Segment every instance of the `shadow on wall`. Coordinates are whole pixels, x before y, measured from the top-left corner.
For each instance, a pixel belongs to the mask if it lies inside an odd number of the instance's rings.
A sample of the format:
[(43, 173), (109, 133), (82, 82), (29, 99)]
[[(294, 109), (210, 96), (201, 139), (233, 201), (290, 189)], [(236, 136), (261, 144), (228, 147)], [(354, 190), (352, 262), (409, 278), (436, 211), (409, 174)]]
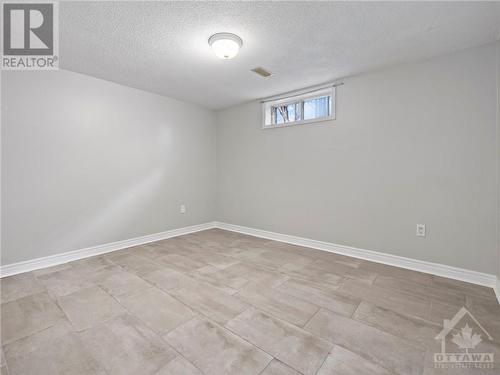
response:
[(125, 189), (119, 193), (105, 205), (98, 205), (101, 209), (97, 212), (78, 225), (73, 226), (74, 229), (66, 232), (58, 238), (55, 247), (64, 251), (77, 249), (82, 240), (90, 238), (101, 238), (103, 235), (110, 236), (109, 229), (116, 233), (121, 233), (120, 229), (137, 220), (139, 213), (147, 206), (146, 201), (154, 202), (154, 198), (163, 191), (165, 172), (163, 168), (158, 167), (133, 185), (127, 185)]

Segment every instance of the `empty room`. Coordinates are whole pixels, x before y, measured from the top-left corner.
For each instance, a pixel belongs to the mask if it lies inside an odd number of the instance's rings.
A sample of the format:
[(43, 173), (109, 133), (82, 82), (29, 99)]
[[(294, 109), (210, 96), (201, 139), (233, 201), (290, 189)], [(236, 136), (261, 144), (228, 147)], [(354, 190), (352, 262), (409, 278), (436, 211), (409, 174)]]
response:
[(0, 375), (500, 375), (500, 2), (202, 1), (8, 1), (2, 1), (1, 122)]

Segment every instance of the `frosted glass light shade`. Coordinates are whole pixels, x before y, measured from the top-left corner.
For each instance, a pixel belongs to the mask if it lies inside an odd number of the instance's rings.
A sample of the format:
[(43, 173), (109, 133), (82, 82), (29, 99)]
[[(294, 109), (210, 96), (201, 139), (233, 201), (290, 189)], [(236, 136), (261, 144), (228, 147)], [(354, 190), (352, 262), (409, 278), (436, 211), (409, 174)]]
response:
[(231, 59), (235, 57), (239, 52), (239, 50), (243, 44), (241, 38), (234, 34), (228, 33), (218, 33), (213, 35), (209, 38), (208, 42), (213, 51), (215, 55), (221, 59)]

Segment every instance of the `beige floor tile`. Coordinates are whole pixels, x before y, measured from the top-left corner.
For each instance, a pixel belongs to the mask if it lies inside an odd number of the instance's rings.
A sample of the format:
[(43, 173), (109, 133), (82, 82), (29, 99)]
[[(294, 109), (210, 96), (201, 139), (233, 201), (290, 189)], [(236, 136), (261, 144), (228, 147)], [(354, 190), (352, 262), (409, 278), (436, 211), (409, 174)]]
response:
[(150, 328), (156, 332), (161, 333), (165, 333), (170, 331), (178, 326), (196, 316), (192, 309), (177, 300), (166, 293), (156, 288), (152, 287), (132, 295), (127, 295), (117, 298), (121, 305), (125, 307), (131, 314), (136, 316)]
[[(216, 229), (177, 237), (1, 279), (2, 314), (1, 341), (8, 346), (23, 342), (24, 348), (33, 345), (33, 352), (21, 350), (17, 361), (34, 367), (42, 353), (50, 358), (40, 366), (42, 374), (47, 368), (54, 374), (92, 373), (101, 375), (124, 374), (201, 374), (202, 369), (176, 352), (159, 336), (178, 331), (198, 317), (218, 328), (199, 328), (205, 333), (196, 339), (188, 329), (179, 339), (188, 343), (195, 358), (209, 368), (234, 375), (261, 369), (261, 375), (310, 373), (323, 365), (322, 371), (336, 375), (368, 372), (375, 374), (388, 370), (404, 374), (451, 375), (445, 371), (429, 368), (433, 364), (421, 358), (439, 349), (439, 343), (431, 338), (443, 326), (443, 320), (452, 318), (463, 303), (496, 340), (500, 335), (500, 308), (492, 289), (422, 273), (288, 244)], [(82, 365), (69, 354), (63, 360), (58, 357), (66, 345), (77, 354), (80, 350), (74, 336), (40, 341), (43, 332), (57, 332), (55, 326), (67, 320), (56, 299), (62, 301), (70, 319), (80, 328), (97, 324), (76, 334), (90, 347), (84, 346), (106, 370)], [(241, 354), (240, 339), (230, 335), (229, 345), (220, 350), (229, 331), (219, 325), (237, 321), (243, 342), (253, 348), (250, 339), (283, 356), (268, 363), (273, 353), (249, 355)], [(328, 347), (338, 344), (323, 363), (315, 362), (322, 350), (307, 352), (318, 343), (318, 336), (323, 336)], [(500, 361), (500, 346), (483, 340), (479, 347), (493, 352)], [(474, 375), (491, 375), (491, 370), (475, 370)], [(4, 374), (8, 365), (0, 362), (0, 373)], [(470, 372), (454, 369), (454, 374), (470, 374)], [(210, 350), (215, 350), (214, 359), (210, 358)], [(252, 304), (266, 311), (257, 310)]]
[(238, 260), (228, 256), (215, 253), (211, 253), (206, 251), (206, 249), (202, 249), (202, 251), (189, 257), (194, 259), (216, 268), (220, 269), (224, 269), (232, 265), (239, 263)]
[(96, 325), (102, 322), (125, 312), (122, 306), (115, 300), (100, 288), (96, 286), (84, 289), (59, 298), (58, 303), (76, 330), (80, 331)]
[(404, 280), (408, 280), (414, 282), (425, 285), (430, 285), (433, 283), (432, 279), (432, 275), (425, 273), (415, 271), (401, 268), (384, 264), (361, 260), (359, 268), (368, 270), (376, 273), (382, 275), (389, 276)]
[(242, 375), (258, 375), (267, 365), (271, 361), (272, 357), (256, 347), (252, 345), (225, 329), (213, 323), (206, 319), (201, 318), (195, 318), (166, 335), (164, 337), (172, 346), (206, 375), (231, 375), (235, 374)]
[(265, 268), (272, 270), (277, 270), (285, 264), (288, 263), (284, 260), (278, 258), (266, 257), (262, 255), (269, 251), (264, 247), (253, 247), (250, 249), (242, 249), (239, 251), (232, 254), (231, 256), (238, 260), (242, 262), (258, 265)]
[[(158, 259), (160, 257), (170, 254), (175, 253), (179, 253), (179, 251), (172, 248), (173, 247), (168, 245), (166, 246), (155, 246), (154, 244), (150, 244), (151, 247), (154, 248), (154, 259)], [(184, 249), (181, 254), (185, 253)]]
[(324, 269), (318, 268), (308, 264), (308, 266), (293, 269), (289, 268), (288, 269), (284, 268), (281, 269), (285, 274), (293, 278), (300, 279), (324, 285), (325, 286), (329, 286), (330, 288), (337, 287), (342, 283), (345, 277), (335, 274)]
[(126, 313), (79, 333), (79, 335), (85, 346), (104, 368), (108, 375), (147, 375), (155, 373), (177, 356), (174, 350), (157, 335), (136, 318)]
[(338, 294), (326, 288), (321, 289), (318, 287), (318, 283), (312, 283), (304, 280), (292, 279), (279, 286), (277, 289), (278, 290), (314, 304), (349, 317), (350, 317), (360, 303), (360, 300), (349, 296)]
[(157, 372), (153, 375), (203, 375), (203, 373), (199, 370), (192, 364), (181, 356), (178, 356)]
[[(305, 266), (301, 264), (289, 263), (287, 263), (276, 269), (276, 271), (288, 274), (292, 274), (295, 272), (302, 270)], [(313, 259), (312, 261), (308, 264), (312, 263)]]
[(168, 254), (168, 252), (163, 250), (160, 248), (153, 246), (150, 244), (146, 244), (144, 245), (136, 246), (130, 249), (133, 254), (139, 255), (147, 258), (153, 260), (157, 259), (163, 256)]
[(425, 352), (413, 345), (408, 341), (359, 322), (325, 310), (321, 309), (308, 323), (305, 328), (309, 331), (335, 344), (340, 345), (377, 363), (381, 366), (394, 372), (411, 375), (420, 375), (423, 370), (423, 364)]
[[(303, 256), (313, 259), (318, 259), (317, 256), (320, 255), (325, 254), (325, 252), (320, 250), (302, 246), (298, 245), (290, 244), (282, 242), (270, 240), (266, 240), (264, 243), (267, 249), (271, 250), (284, 251)], [(334, 253), (329, 253), (332, 254)]]
[[(469, 305), (465, 306), (468, 310), (482, 325), (495, 340), (495, 341), (500, 342), (499, 338), (500, 336), (500, 308), (498, 304), (488, 307), (483, 306), (476, 300), (476, 302)], [(460, 309), (460, 307), (436, 302), (432, 302), (429, 320), (436, 324), (438, 326), (443, 328), (444, 320), (452, 319)], [(499, 312), (496, 312), (498, 308)]]
[(46, 292), (42, 292), (15, 300), (1, 305), (1, 335), (3, 345), (18, 339), (25, 337), (42, 330), (50, 327), (60, 320), (64, 318), (64, 314)]
[(260, 348), (291, 367), (306, 375), (314, 374), (322, 364), (332, 346), (331, 344), (293, 325), (281, 320), (272, 317), (254, 308), (251, 308), (246, 311), (227, 323), (226, 327), (241, 337)]
[(170, 294), (200, 313), (220, 324), (224, 324), (225, 323), (248, 308), (248, 304), (238, 298), (229, 295), (207, 284), (201, 284), (196, 288), (183, 288), (170, 291)]
[(191, 272), (190, 275), (194, 278), (211, 284), (220, 288), (225, 287), (229, 288), (235, 291), (240, 289), (250, 281), (242, 277), (218, 268), (214, 266), (209, 265)]
[[(486, 303), (480, 302), (479, 298), (474, 298), (474, 301), (469, 302), (466, 307), (483, 326), (494, 339), (497, 344), (500, 345), (500, 304), (496, 303), (496, 305), (490, 304), (490, 302)], [(498, 359), (500, 363), (500, 354)]]
[[(269, 240), (271, 241), (266, 242), (266, 248), (268, 251), (264, 254), (270, 254), (274, 256), (279, 256), (285, 259), (287, 263), (292, 263), (296, 265), (302, 265), (304, 266), (313, 262), (317, 260), (316, 253), (310, 251), (313, 249), (283, 243), (278, 247), (274, 246), (277, 242)], [(352, 261), (355, 259), (346, 257), (346, 258)]]
[(193, 239), (188, 238), (188, 235), (185, 236), (172, 238), (167, 240), (157, 242), (151, 245), (155, 246), (159, 246), (161, 248), (166, 249), (170, 251), (174, 251), (177, 253), (183, 253), (188, 252), (199, 251), (201, 247), (206, 248), (207, 244), (205, 241), (201, 242), (193, 237)]
[(299, 326), (302, 326), (318, 311), (319, 307), (311, 303), (300, 299), (276, 289), (264, 288), (259, 284), (251, 284), (238, 292), (237, 296), (246, 302), (269, 314)]
[(438, 302), (432, 301), (430, 305), (430, 310), (428, 316), (428, 320), (442, 327), (444, 319), (452, 319), (455, 314), (459, 311), (461, 307), (456, 306)]
[(290, 278), (286, 275), (276, 271), (272, 271), (267, 269), (250, 264), (239, 263), (225, 269), (224, 271), (229, 274), (233, 275), (235, 277), (242, 277), (255, 283), (264, 285), (267, 287), (272, 288), (281, 284)]
[(163, 265), (163, 266), (171, 268), (181, 272), (189, 272), (206, 266), (206, 264), (192, 259), (186, 256), (181, 255), (177, 254), (169, 254), (157, 259), (156, 262)]
[(496, 296), (492, 297), (493, 296), (487, 296), (476, 294), (475, 295), (471, 294), (466, 294), (466, 305), (470, 307), (475, 305), (477, 307), (483, 307), (488, 309), (492, 308), (495, 310), (491, 310), (492, 313), (496, 313), (500, 312), (500, 304)]
[(390, 276), (379, 275), (375, 280), (374, 284), (380, 287), (387, 288), (391, 290), (396, 290), (412, 294), (424, 298), (455, 305), (460, 307), (465, 305), (466, 302), (465, 293), (461, 293), (455, 290), (451, 290), (448, 288), (434, 285), (434, 286), (423, 285), (419, 283), (407, 280), (404, 280)]
[[(476, 343), (474, 347), (469, 350), (469, 352), (482, 353), (492, 353), (494, 362), (495, 369), (500, 369), (500, 343), (498, 339), (500, 332), (499, 320), (498, 317), (492, 317), (489, 319), (482, 319), (477, 312), (469, 310), (482, 326), (480, 328), (474, 320), (467, 316), (460, 320), (454, 328), (455, 330), (448, 335), (446, 342), (446, 348), (447, 352), (464, 352), (457, 344), (452, 341), (453, 335), (464, 333), (461, 331), (467, 324), (472, 330), (472, 334), (480, 334), (480, 341)], [(434, 367), (433, 359), (435, 354), (441, 351), (441, 340), (436, 340), (433, 346), (429, 346), (426, 359), (426, 367)], [(425, 374), (448, 374), (452, 371), (456, 370), (459, 375), (465, 373), (458, 370), (459, 369), (434, 369), (431, 371), (426, 368)], [(480, 375), (485, 374), (491, 375), (494, 371), (487, 368), (480, 369), (475, 368), (473, 370), (467, 369), (471, 373)], [(458, 311), (454, 311), (445, 319), (451, 319)], [(493, 340), (488, 339), (488, 334), (492, 336)], [(484, 327), (487, 333), (483, 332)], [(441, 328), (444, 324), (441, 322)]]
[(460, 293), (464, 293), (469, 294), (475, 296), (483, 296), (489, 298), (495, 298), (495, 293), (492, 288), (473, 284), (457, 280), (436, 276), (432, 275), (433, 286), (437, 286), (449, 288), (450, 290), (454, 290)]
[(114, 254), (105, 259), (111, 260), (115, 264), (119, 265), (129, 271), (141, 276), (163, 268), (163, 266), (156, 261), (129, 251), (122, 254)]
[(123, 250), (113, 251), (113, 252), (81, 259), (76, 260), (70, 263), (73, 267), (81, 270), (87, 268), (94, 271), (99, 269), (108, 267), (114, 263), (109, 259), (115, 256), (119, 256), (129, 252), (127, 248)]
[[(314, 256), (317, 260), (321, 260), (335, 263), (353, 268), (361, 268), (361, 264), (364, 262), (363, 260), (347, 256), (330, 252), (318, 250), (315, 250)], [(305, 248), (309, 251), (312, 249)]]
[(196, 287), (198, 282), (194, 279), (181, 272), (168, 268), (163, 268), (140, 276), (150, 283), (163, 290), (168, 291), (188, 287)]
[(431, 307), (431, 302), (427, 299), (404, 292), (382, 288), (375, 285), (370, 285), (354, 280), (345, 280), (339, 288), (337, 292), (357, 298), (400, 313), (425, 319), (428, 319)]
[(324, 363), (316, 375), (391, 375), (395, 375), (394, 373), (356, 354), (341, 347), (335, 346), (330, 354), (326, 359)]
[(60, 321), (61, 322), (49, 328), (5, 346), (5, 353), (9, 369), (10, 375), (26, 375), (30, 374), (37, 375), (47, 375), (64, 374), (71, 375), (104, 374), (99, 365), (85, 348), (76, 333), (72, 331), (68, 322)]
[(43, 286), (38, 283), (35, 278), (32, 272), (11, 276), (0, 278), (0, 285), (1, 303), (8, 302), (44, 291)]
[(372, 304), (367, 302), (362, 302), (354, 313), (353, 318), (354, 319), (380, 329), (381, 330), (406, 339), (413, 342), (420, 347), (427, 348), (434, 343), (435, 336), (441, 331), (442, 327), (434, 323), (417, 318), (407, 316)]
[(95, 283), (112, 296), (119, 296), (127, 294), (133, 294), (137, 292), (151, 287), (151, 284), (134, 274), (117, 267), (117, 269), (112, 269), (99, 276), (95, 281)]
[(213, 287), (221, 291), (226, 294), (230, 295), (234, 295), (239, 291), (226, 285), (218, 280), (208, 277), (205, 275), (195, 275), (192, 273), (188, 274), (198, 282), (211, 285)]
[(494, 319), (500, 317), (500, 305), (498, 300), (480, 296), (475, 296), (467, 295), (467, 301), (465, 305), (476, 317), (476, 318), (500, 324), (500, 319)]
[(290, 367), (279, 361), (280, 360), (273, 359), (265, 369), (260, 375), (299, 375), (301, 374)]
[(44, 268), (37, 270), (32, 271), (31, 273), (36, 277), (49, 274), (51, 273), (69, 269), (73, 268), (72, 267), (70, 263), (62, 263), (64, 264), (57, 265), (50, 267)]
[(99, 275), (100, 271), (105, 270), (115, 265), (107, 258), (119, 252), (113, 252), (115, 253), (110, 253), (105, 256), (96, 256), (75, 261), (70, 263), (76, 271), (88, 278), (93, 278)]
[(306, 267), (316, 270), (323, 270), (334, 274), (342, 277), (346, 277), (351, 278), (369, 283), (373, 282), (378, 275), (374, 272), (359, 268), (352, 267), (347, 265), (336, 262), (328, 262), (324, 260), (318, 260)]
[(8, 375), (8, 371), (6, 362), (3, 350), (0, 345), (0, 375)]
[(266, 250), (258, 255), (256, 262), (260, 265), (278, 269), (284, 268), (287, 269), (296, 269), (301, 268), (305, 266), (314, 262), (313, 258), (304, 256), (285, 250), (274, 249), (270, 249), (266, 245)]
[(130, 247), (128, 248), (122, 249), (111, 252), (96, 256), (96, 257), (93, 258), (98, 258), (98, 257), (114, 262), (114, 260), (132, 255), (138, 255), (135, 247)]
[(84, 275), (78, 270), (72, 267), (47, 274), (41, 275), (37, 277), (38, 282), (46, 288), (50, 295), (57, 298), (74, 292), (81, 289), (90, 287), (96, 285), (90, 281), (88, 277)]

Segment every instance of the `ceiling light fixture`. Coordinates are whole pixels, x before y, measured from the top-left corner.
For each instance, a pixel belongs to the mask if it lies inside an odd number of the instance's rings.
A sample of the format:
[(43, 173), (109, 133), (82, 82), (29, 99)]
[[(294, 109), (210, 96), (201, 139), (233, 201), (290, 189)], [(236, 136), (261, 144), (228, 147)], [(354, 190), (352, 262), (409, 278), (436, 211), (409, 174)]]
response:
[(218, 33), (213, 35), (208, 39), (208, 43), (214, 52), (216, 56), (222, 59), (231, 59), (235, 57), (238, 53), (243, 43), (241, 38), (235, 34), (229, 33)]

